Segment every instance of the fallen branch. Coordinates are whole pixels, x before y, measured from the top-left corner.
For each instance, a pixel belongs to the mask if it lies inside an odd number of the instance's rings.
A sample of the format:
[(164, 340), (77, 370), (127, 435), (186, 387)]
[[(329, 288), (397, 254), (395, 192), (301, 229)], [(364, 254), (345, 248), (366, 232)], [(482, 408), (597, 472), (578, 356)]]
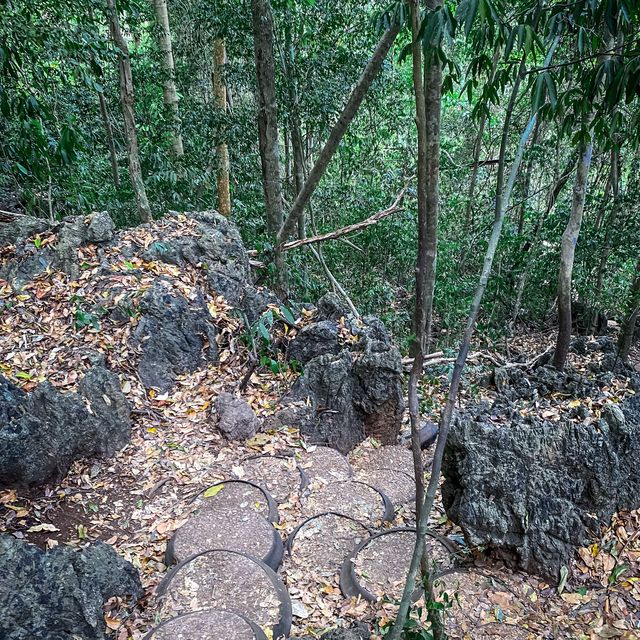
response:
[(282, 245), (281, 250), (285, 251), (312, 244), (328, 240), (337, 239), (343, 236), (376, 224), (380, 221), (389, 216), (405, 209), (400, 204), (408, 188), (408, 183), (399, 193), (394, 202), (389, 208), (380, 211), (366, 219), (348, 226), (327, 233), (288, 242)]

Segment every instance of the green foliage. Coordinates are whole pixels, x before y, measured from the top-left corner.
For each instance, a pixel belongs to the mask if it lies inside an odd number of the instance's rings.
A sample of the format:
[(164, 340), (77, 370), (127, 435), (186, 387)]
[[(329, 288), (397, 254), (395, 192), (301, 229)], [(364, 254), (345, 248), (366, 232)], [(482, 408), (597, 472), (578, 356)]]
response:
[[(570, 207), (572, 177), (547, 212), (549, 190), (578, 144), (592, 136), (596, 149), (574, 273), (575, 296), (621, 317), (640, 246), (640, 188), (638, 182), (640, 59), (638, 52), (638, 3), (627, 0), (579, 0), (575, 2), (506, 3), (502, 0), (463, 0), (423, 12), (420, 34), (427, 65), (439, 60), (444, 70), (441, 133), (439, 253), (435, 305), (437, 339), (444, 347), (457, 343), (480, 267), (493, 212), (497, 157), (507, 98), (522, 66), (524, 74), (509, 133), (508, 160), (532, 111), (541, 122), (538, 140), (526, 150), (523, 166), (531, 166), (518, 180), (479, 325), (485, 335), (494, 338), (508, 329), (520, 280), (525, 277), (519, 320), (538, 324), (553, 313), (560, 239)], [(128, 177), (116, 53), (109, 37), (105, 3), (97, 0), (1, 0), (0, 5), (0, 210), (16, 206), (32, 214), (56, 218), (106, 208), (121, 227), (136, 222), (136, 207)], [(285, 201), (290, 205), (295, 196), (291, 131), (293, 115), (299, 117), (307, 171), (311, 166), (384, 28), (394, 20), (404, 25), (395, 49), (372, 87), (321, 182), (305, 215), (308, 236), (356, 223), (388, 205), (414, 171), (416, 144), (407, 3), (386, 1), (274, 0), (276, 79)], [(170, 115), (163, 104), (163, 73), (151, 3), (144, 0), (120, 0), (118, 13), (129, 45), (135, 92), (135, 110), (144, 182), (156, 217), (166, 210), (212, 209), (216, 201), (216, 146), (226, 140), (231, 162), (232, 211), (247, 244), (269, 263), (257, 276), (267, 285), (275, 281), (272, 240), (266, 232), (257, 135), (250, 8), (247, 3), (200, 0), (180, 0), (169, 5), (185, 155), (179, 165), (171, 155)], [(344, 240), (323, 243), (321, 256), (362, 312), (379, 314), (401, 342), (409, 336), (417, 237), (414, 184), (405, 198), (404, 210)], [(324, 268), (307, 249), (286, 252), (293, 300), (314, 300), (329, 287)], [(224, 68), (232, 106), (225, 114), (212, 106), (212, 38), (225, 37), (228, 61)], [(120, 186), (114, 185), (98, 95), (103, 94), (114, 138)], [(265, 352), (265, 367), (279, 361), (269, 336), (276, 315), (255, 327), (254, 340)], [(485, 123), (475, 191), (470, 204), (467, 198), (479, 122)], [(616, 199), (606, 187), (611, 150), (620, 155), (620, 189)], [(291, 59), (298, 101), (292, 105), (283, 60)], [(543, 69), (540, 63), (551, 47), (556, 47), (552, 63)], [(602, 263), (604, 268), (600, 292), (595, 286)], [(95, 326), (81, 315), (79, 326)]]

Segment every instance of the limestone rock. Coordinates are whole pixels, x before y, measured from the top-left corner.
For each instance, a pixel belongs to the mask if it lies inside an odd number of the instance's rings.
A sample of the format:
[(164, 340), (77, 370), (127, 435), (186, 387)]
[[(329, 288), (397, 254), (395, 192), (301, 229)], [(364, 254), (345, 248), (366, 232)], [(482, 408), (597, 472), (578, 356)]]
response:
[(219, 418), (218, 427), (229, 440), (241, 440), (250, 438), (255, 435), (259, 424), (259, 420), (250, 406), (244, 399), (235, 396), (229, 393), (221, 393), (216, 400), (216, 408)]
[(510, 427), (492, 424), (486, 413), (460, 415), (455, 421), (449, 436), (443, 468), (443, 503), (451, 520), (460, 525), (470, 545), (486, 547), (525, 570), (558, 581), (561, 566), (569, 566), (574, 549), (588, 542), (590, 533), (609, 521), (615, 511), (640, 507), (640, 477), (637, 473), (637, 462), (640, 458), (640, 398), (634, 397), (621, 409), (615, 406), (605, 407), (602, 420), (592, 424), (542, 421), (536, 418), (513, 420)]
[(140, 345), (142, 352), (138, 368), (138, 372), (143, 383), (148, 388), (152, 387), (164, 392), (172, 388), (178, 375), (194, 371), (206, 361), (215, 361), (218, 356), (216, 341), (216, 328), (210, 320), (210, 316), (203, 300), (189, 301), (179, 295), (174, 295), (161, 281), (157, 281), (145, 295), (140, 304), (142, 316), (133, 336), (134, 342)]
[(109, 598), (132, 596), (137, 600), (143, 593), (137, 570), (115, 552), (113, 548), (101, 542), (94, 543), (81, 551), (62, 545), (44, 553), (37, 547), (8, 535), (1, 535), (0, 540), (0, 635), (4, 640), (69, 640), (76, 637), (85, 640), (102, 640), (106, 637), (103, 606)]
[(129, 405), (121, 391), (116, 375), (99, 366), (94, 366), (80, 382), (78, 393), (61, 394), (48, 382), (42, 383), (28, 395), (0, 376), (0, 487), (40, 485), (61, 480), (74, 460), (93, 456), (108, 457), (127, 444), (130, 437)]

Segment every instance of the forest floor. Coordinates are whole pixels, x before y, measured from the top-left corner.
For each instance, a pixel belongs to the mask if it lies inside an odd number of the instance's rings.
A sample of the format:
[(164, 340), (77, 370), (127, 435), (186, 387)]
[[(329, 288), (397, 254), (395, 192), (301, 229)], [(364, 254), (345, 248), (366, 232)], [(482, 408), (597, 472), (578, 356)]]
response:
[[(131, 443), (109, 461), (76, 462), (60, 485), (29, 492), (0, 491), (0, 530), (49, 548), (62, 544), (78, 547), (98, 538), (112, 545), (140, 570), (146, 595), (129, 614), (118, 601), (111, 602), (104, 616), (115, 640), (140, 639), (155, 622), (154, 590), (166, 573), (164, 556), (168, 539), (186, 520), (193, 496), (224, 477), (224, 469), (251, 455), (304, 452), (308, 448), (294, 428), (262, 432), (244, 444), (226, 442), (216, 430), (210, 407), (220, 391), (232, 389), (246, 374), (249, 354), (242, 340), (241, 324), (221, 297), (209, 299), (208, 308), (219, 330), (220, 362), (182, 377), (172, 393), (160, 394), (145, 391), (135, 372), (135, 355), (129, 346), (130, 324), (77, 327), (70, 301), (100, 300), (104, 290), (100, 285), (98, 262), (93, 247), (87, 247), (80, 282), (70, 285), (66, 279), (49, 274), (31, 281), (19, 295), (0, 283), (0, 301), (6, 307), (0, 319), (1, 373), (28, 391), (45, 379), (64, 391), (71, 391), (89, 364), (87, 353), (97, 350), (107, 354), (108, 366), (120, 376), (122, 387), (132, 407), (133, 429)], [(579, 550), (565, 584), (558, 588), (538, 578), (507, 569), (497, 561), (476, 556), (471, 563), (500, 577), (508, 586), (487, 591), (485, 603), (461, 589), (460, 601), (478, 608), (467, 613), (487, 621), (522, 623), (535, 638), (640, 638), (640, 511), (619, 513), (590, 546)], [(293, 636), (315, 634), (340, 621), (368, 620), (379, 630), (394, 616), (395, 603), (383, 600), (374, 604), (342, 597), (335, 581), (313, 594), (289, 584), (292, 597), (304, 603), (304, 614), (294, 618)], [(129, 291), (145, 289), (158, 274), (171, 279), (187, 297), (201, 284), (198, 271), (159, 263), (129, 264), (115, 254), (108, 259), (119, 268), (114, 277)], [(277, 409), (277, 400), (295, 379), (295, 373), (258, 370), (252, 374), (244, 396), (259, 416), (268, 416)], [(570, 417), (576, 402), (587, 402), (589, 412), (596, 416), (604, 403), (621, 401), (630, 394), (624, 379), (617, 378), (596, 397), (578, 400), (565, 397), (548, 397), (529, 408), (546, 418)], [(460, 401), (462, 406), (485, 397), (491, 401), (493, 389), (475, 383), (494, 366), (479, 356), (477, 365), (471, 368)], [(429, 401), (428, 410), (434, 418), (444, 404), (448, 372), (439, 368), (426, 377), (421, 392)], [(552, 334), (527, 334), (510, 340), (510, 353), (532, 358), (552, 345)], [(460, 536), (438, 503), (431, 523), (442, 535)], [(284, 538), (296, 523), (296, 505), (283, 503), (279, 528)], [(584, 372), (595, 354), (582, 357), (572, 354), (569, 366)], [(131, 242), (145, 244), (144, 228), (130, 230)], [(406, 515), (402, 515), (389, 527), (406, 524)], [(529, 611), (524, 619), (521, 607), (523, 598)], [(631, 357), (640, 366), (638, 350)], [(510, 597), (517, 588), (519, 598)]]

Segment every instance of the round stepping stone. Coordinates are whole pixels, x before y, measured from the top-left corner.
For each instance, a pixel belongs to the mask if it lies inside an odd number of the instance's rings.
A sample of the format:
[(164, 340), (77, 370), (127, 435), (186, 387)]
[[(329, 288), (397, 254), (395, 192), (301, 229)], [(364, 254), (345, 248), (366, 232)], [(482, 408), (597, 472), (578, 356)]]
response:
[(251, 554), (257, 556), (272, 569), (277, 570), (281, 562), (283, 554), (283, 545), (281, 537), (272, 524), (256, 511), (229, 503), (218, 506), (205, 508), (190, 516), (186, 523), (175, 532), (167, 546), (166, 559), (167, 565), (182, 561), (192, 556), (211, 549), (222, 548)]
[(262, 515), (270, 522), (278, 523), (278, 514), (277, 503), (269, 491), (257, 484), (247, 480), (227, 479), (213, 484), (199, 494), (194, 501), (200, 509), (219, 508), (230, 508), (251, 509)]
[(533, 612), (532, 608), (527, 606), (526, 596), (521, 598), (518, 592), (522, 591), (517, 585), (511, 586), (503, 576), (494, 576), (474, 568), (445, 570), (435, 581), (434, 588), (437, 599), (442, 601), (446, 599), (453, 604), (446, 619), (447, 631), (451, 637), (461, 637), (471, 629), (475, 630), (496, 623), (501, 629), (508, 625), (514, 625)]
[(393, 505), (385, 494), (365, 483), (354, 480), (333, 482), (313, 488), (305, 501), (303, 508), (304, 512), (310, 515), (316, 515), (328, 511), (332, 511), (349, 516), (364, 523), (374, 523), (378, 521), (392, 521), (395, 513)]
[[(415, 529), (403, 528), (380, 532), (359, 544), (343, 564), (340, 577), (340, 587), (345, 597), (360, 596), (373, 603), (385, 595), (393, 600), (401, 597), (415, 542)], [(437, 562), (439, 569), (451, 567), (453, 549), (447, 540), (430, 532), (426, 539), (431, 558)]]
[(181, 614), (212, 609), (221, 609), (231, 611), (257, 623), (264, 631), (271, 630), (273, 638), (287, 637), (290, 631), (292, 619), (291, 601), (284, 585), (275, 572), (265, 564), (251, 555), (223, 549), (213, 549), (179, 563), (166, 577), (158, 587), (161, 620)]
[(162, 623), (143, 637), (144, 640), (267, 640), (267, 636), (257, 624), (238, 614), (219, 609), (210, 609), (177, 616)]
[(300, 467), (305, 471), (310, 483), (319, 480), (326, 482), (330, 482), (342, 480), (347, 480), (352, 477), (353, 471), (346, 457), (336, 450), (328, 447), (318, 447), (309, 451), (304, 454), (300, 463)]
[(293, 493), (302, 493), (309, 482), (305, 472), (298, 466), (295, 457), (263, 455), (249, 458), (243, 461), (240, 466), (244, 474), (243, 478), (253, 481), (266, 488), (276, 501), (283, 502)]
[[(351, 463), (355, 469), (361, 470), (366, 473), (373, 469), (392, 469), (406, 473), (414, 478), (413, 454), (410, 448), (399, 445), (385, 445), (378, 447), (362, 446), (353, 451), (350, 458)], [(426, 457), (423, 452), (423, 459)]]
[(411, 503), (415, 503), (415, 483), (414, 476), (404, 472), (389, 468), (374, 468), (367, 471), (360, 471), (356, 473), (356, 479), (363, 481), (387, 495), (395, 507)]
[(357, 544), (371, 535), (371, 530), (365, 525), (350, 517), (334, 512), (326, 512), (309, 518), (296, 527), (288, 538), (286, 548), (296, 569), (302, 571), (304, 575), (322, 579), (330, 578), (338, 574), (344, 561)]

